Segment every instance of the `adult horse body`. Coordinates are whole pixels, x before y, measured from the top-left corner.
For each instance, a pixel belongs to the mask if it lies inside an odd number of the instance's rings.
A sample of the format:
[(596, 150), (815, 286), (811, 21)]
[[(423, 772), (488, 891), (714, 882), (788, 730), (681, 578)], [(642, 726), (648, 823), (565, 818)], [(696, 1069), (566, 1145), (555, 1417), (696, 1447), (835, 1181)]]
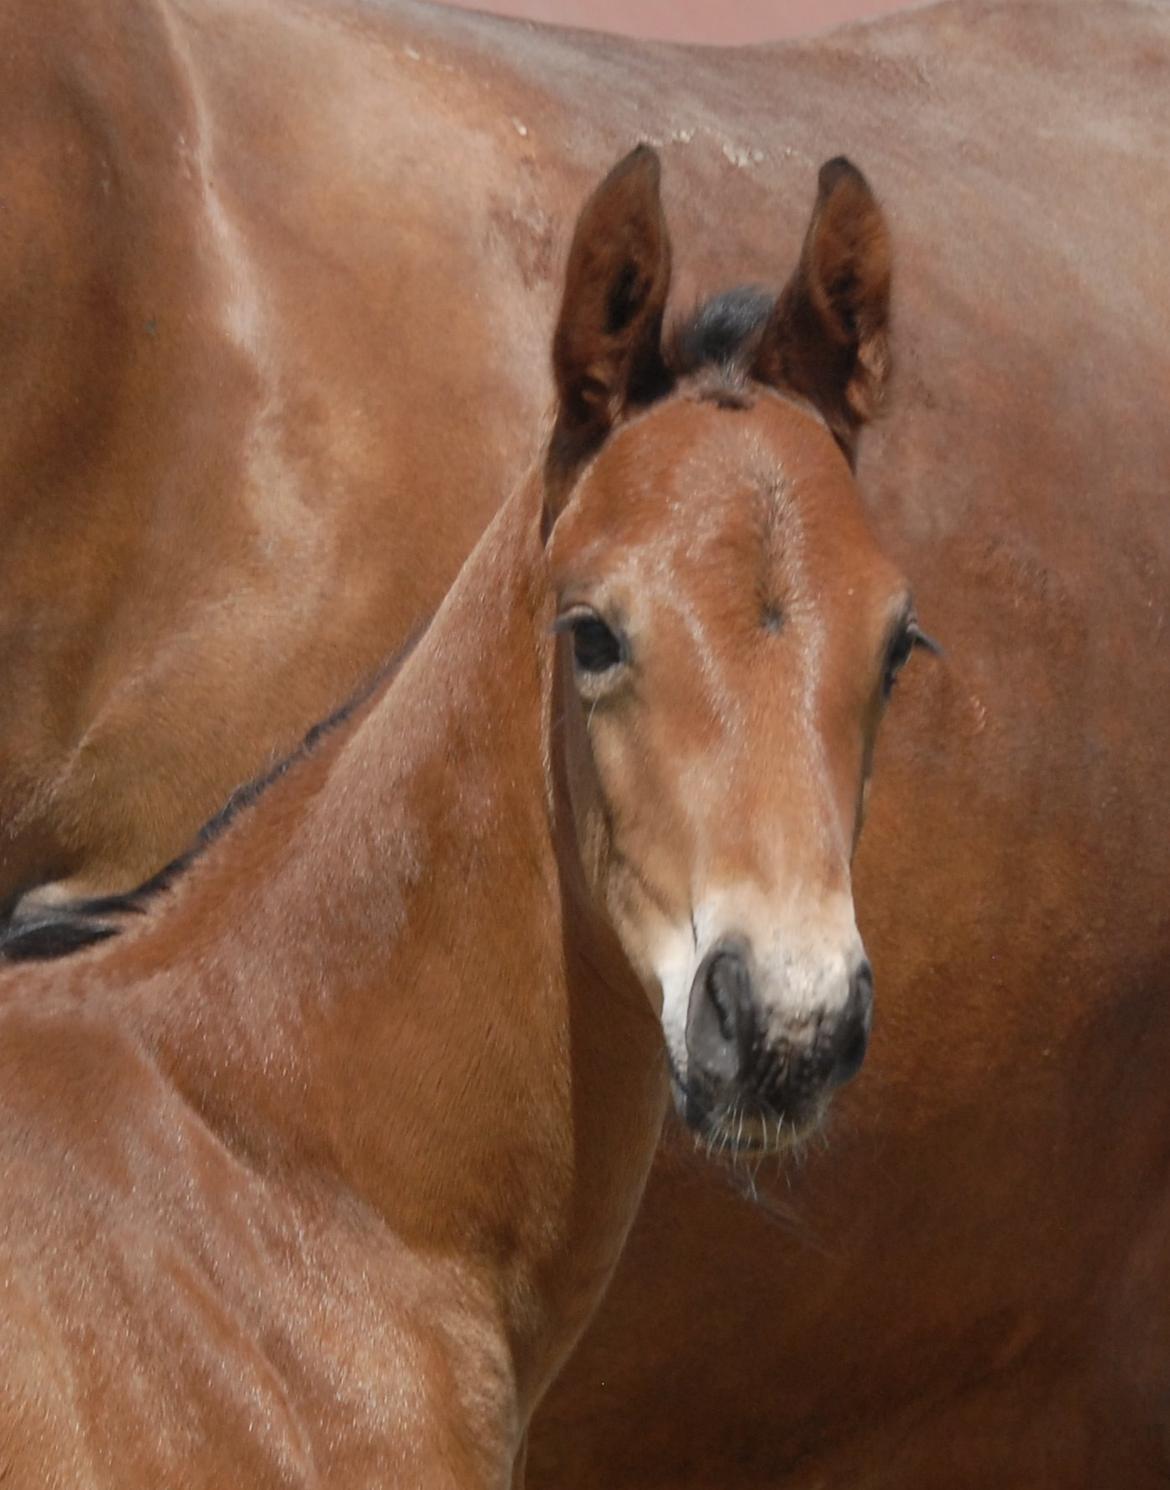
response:
[(733, 1475), (743, 1485), (1164, 1484), (1170, 1320), (1166, 969), (1168, 655), (1162, 623), (1170, 557), (1166, 275), (1154, 223), (1166, 214), (1168, 19), (1155, 5), (949, 5), (816, 42), (721, 55), (574, 38), (413, 7), (20, 4), (4, 15), (3, 397), (5, 894), (29, 902), (130, 885), (177, 850), (232, 787), (290, 744), (432, 608), (519, 462), (548, 396), (543, 338), (567, 212), (601, 163), (647, 132), (663, 140), (671, 211), (685, 230), (679, 284), (773, 278), (778, 234), (795, 232), (810, 162), (839, 147), (863, 161), (895, 218), (902, 372), (895, 413), (863, 457), (873, 517), (948, 657), (908, 686), (883, 743), (858, 878), (859, 916), (882, 992), (867, 1076), (840, 1101), (829, 1148), (774, 1188), (794, 1220), (782, 1228), (667, 1152), (607, 1304), (537, 1422), (529, 1468), (535, 1483), (707, 1485)]

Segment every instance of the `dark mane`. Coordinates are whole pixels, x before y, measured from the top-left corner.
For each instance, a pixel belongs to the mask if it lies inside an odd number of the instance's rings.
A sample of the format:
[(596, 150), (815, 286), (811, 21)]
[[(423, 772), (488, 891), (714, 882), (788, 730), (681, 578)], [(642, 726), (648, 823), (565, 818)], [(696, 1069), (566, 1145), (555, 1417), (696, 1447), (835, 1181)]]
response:
[(203, 825), (191, 846), (136, 888), (120, 894), (81, 900), (66, 906), (49, 908), (26, 921), (12, 923), (0, 929), (0, 962), (47, 960), (63, 957), (120, 933), (119, 918), (145, 912), (156, 898), (169, 888), (225, 831), (273, 785), (315, 752), (321, 742), (350, 720), (358, 709), (392, 681), (426, 629), (421, 628), (403, 648), (336, 710), (312, 726), (295, 749), (262, 774), (237, 788), (215, 815)]
[(667, 363), (676, 378), (689, 377), (710, 370), (731, 384), (739, 383), (746, 377), (761, 334), (775, 303), (775, 294), (759, 286), (741, 286), (708, 299), (673, 327), (667, 343)]

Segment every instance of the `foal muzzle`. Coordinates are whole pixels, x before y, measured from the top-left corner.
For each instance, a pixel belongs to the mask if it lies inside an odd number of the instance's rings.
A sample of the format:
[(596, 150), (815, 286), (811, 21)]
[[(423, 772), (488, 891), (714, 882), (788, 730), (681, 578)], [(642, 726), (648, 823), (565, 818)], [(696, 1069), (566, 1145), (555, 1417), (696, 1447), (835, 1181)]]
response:
[(701, 1132), (725, 1130), (729, 1142), (745, 1147), (769, 1146), (766, 1135), (788, 1123), (798, 1130), (819, 1112), (828, 1093), (857, 1074), (866, 1053), (872, 1016), (873, 982), (869, 964), (862, 958), (848, 976), (846, 991), (837, 1003), (785, 1016), (781, 989), (778, 1009), (766, 1001), (748, 946), (740, 939), (725, 939), (709, 951), (696, 971), (690, 992), (686, 1024), (687, 1071), (684, 1079), (676, 1079), (676, 1097), (686, 1121)]

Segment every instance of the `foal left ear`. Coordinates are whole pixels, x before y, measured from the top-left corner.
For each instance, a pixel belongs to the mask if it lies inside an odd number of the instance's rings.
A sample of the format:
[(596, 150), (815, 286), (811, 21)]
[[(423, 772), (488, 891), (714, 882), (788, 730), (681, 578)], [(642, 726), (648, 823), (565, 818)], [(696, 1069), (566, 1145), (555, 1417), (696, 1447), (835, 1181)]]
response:
[(753, 374), (763, 382), (790, 388), (807, 398), (819, 409), (852, 464), (855, 458), (858, 432), (879, 412), (889, 375), (890, 241), (884, 215), (863, 174), (845, 157), (837, 157), (820, 167), (817, 197), (797, 268), (777, 302), (760, 343)]
[(563, 298), (553, 346), (553, 365), (558, 401), (555, 427), (548, 451), (546, 478), (551, 505), (557, 505), (573, 475), (630, 407), (651, 401), (662, 392), (668, 381), (661, 349), (661, 327), (670, 282), (671, 248), (659, 192), (660, 164), (656, 152), (643, 143), (621, 160), (589, 198), (579, 216), (569, 253)]

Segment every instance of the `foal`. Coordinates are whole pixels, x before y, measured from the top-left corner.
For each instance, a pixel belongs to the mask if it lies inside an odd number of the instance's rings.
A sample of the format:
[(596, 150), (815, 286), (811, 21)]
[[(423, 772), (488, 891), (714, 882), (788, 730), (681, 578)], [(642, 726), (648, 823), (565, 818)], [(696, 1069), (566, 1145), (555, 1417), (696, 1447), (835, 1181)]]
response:
[(506, 503), (401, 673), (235, 820), (125, 932), (69, 962), (10, 975), (0, 1005), (0, 1478), (6, 1486), (504, 1486), (519, 1469), (529, 1415), (600, 1298), (632, 1221), (657, 1138), (670, 1076), (686, 1119), (710, 1137), (762, 1148), (814, 1115), (829, 1089), (857, 1069), (867, 1035), (872, 987), (853, 919), (849, 876), (875, 730), (892, 682), (917, 637), (907, 590), (872, 540), (850, 472), (854, 436), (879, 399), (885, 373), (889, 251), (882, 216), (861, 175), (843, 160), (826, 165), (799, 267), (775, 306), (741, 293), (712, 303), (665, 352), (660, 339), (671, 261), (653, 152), (641, 147), (614, 168), (577, 223), (554, 348), (558, 414), (542, 472)]

